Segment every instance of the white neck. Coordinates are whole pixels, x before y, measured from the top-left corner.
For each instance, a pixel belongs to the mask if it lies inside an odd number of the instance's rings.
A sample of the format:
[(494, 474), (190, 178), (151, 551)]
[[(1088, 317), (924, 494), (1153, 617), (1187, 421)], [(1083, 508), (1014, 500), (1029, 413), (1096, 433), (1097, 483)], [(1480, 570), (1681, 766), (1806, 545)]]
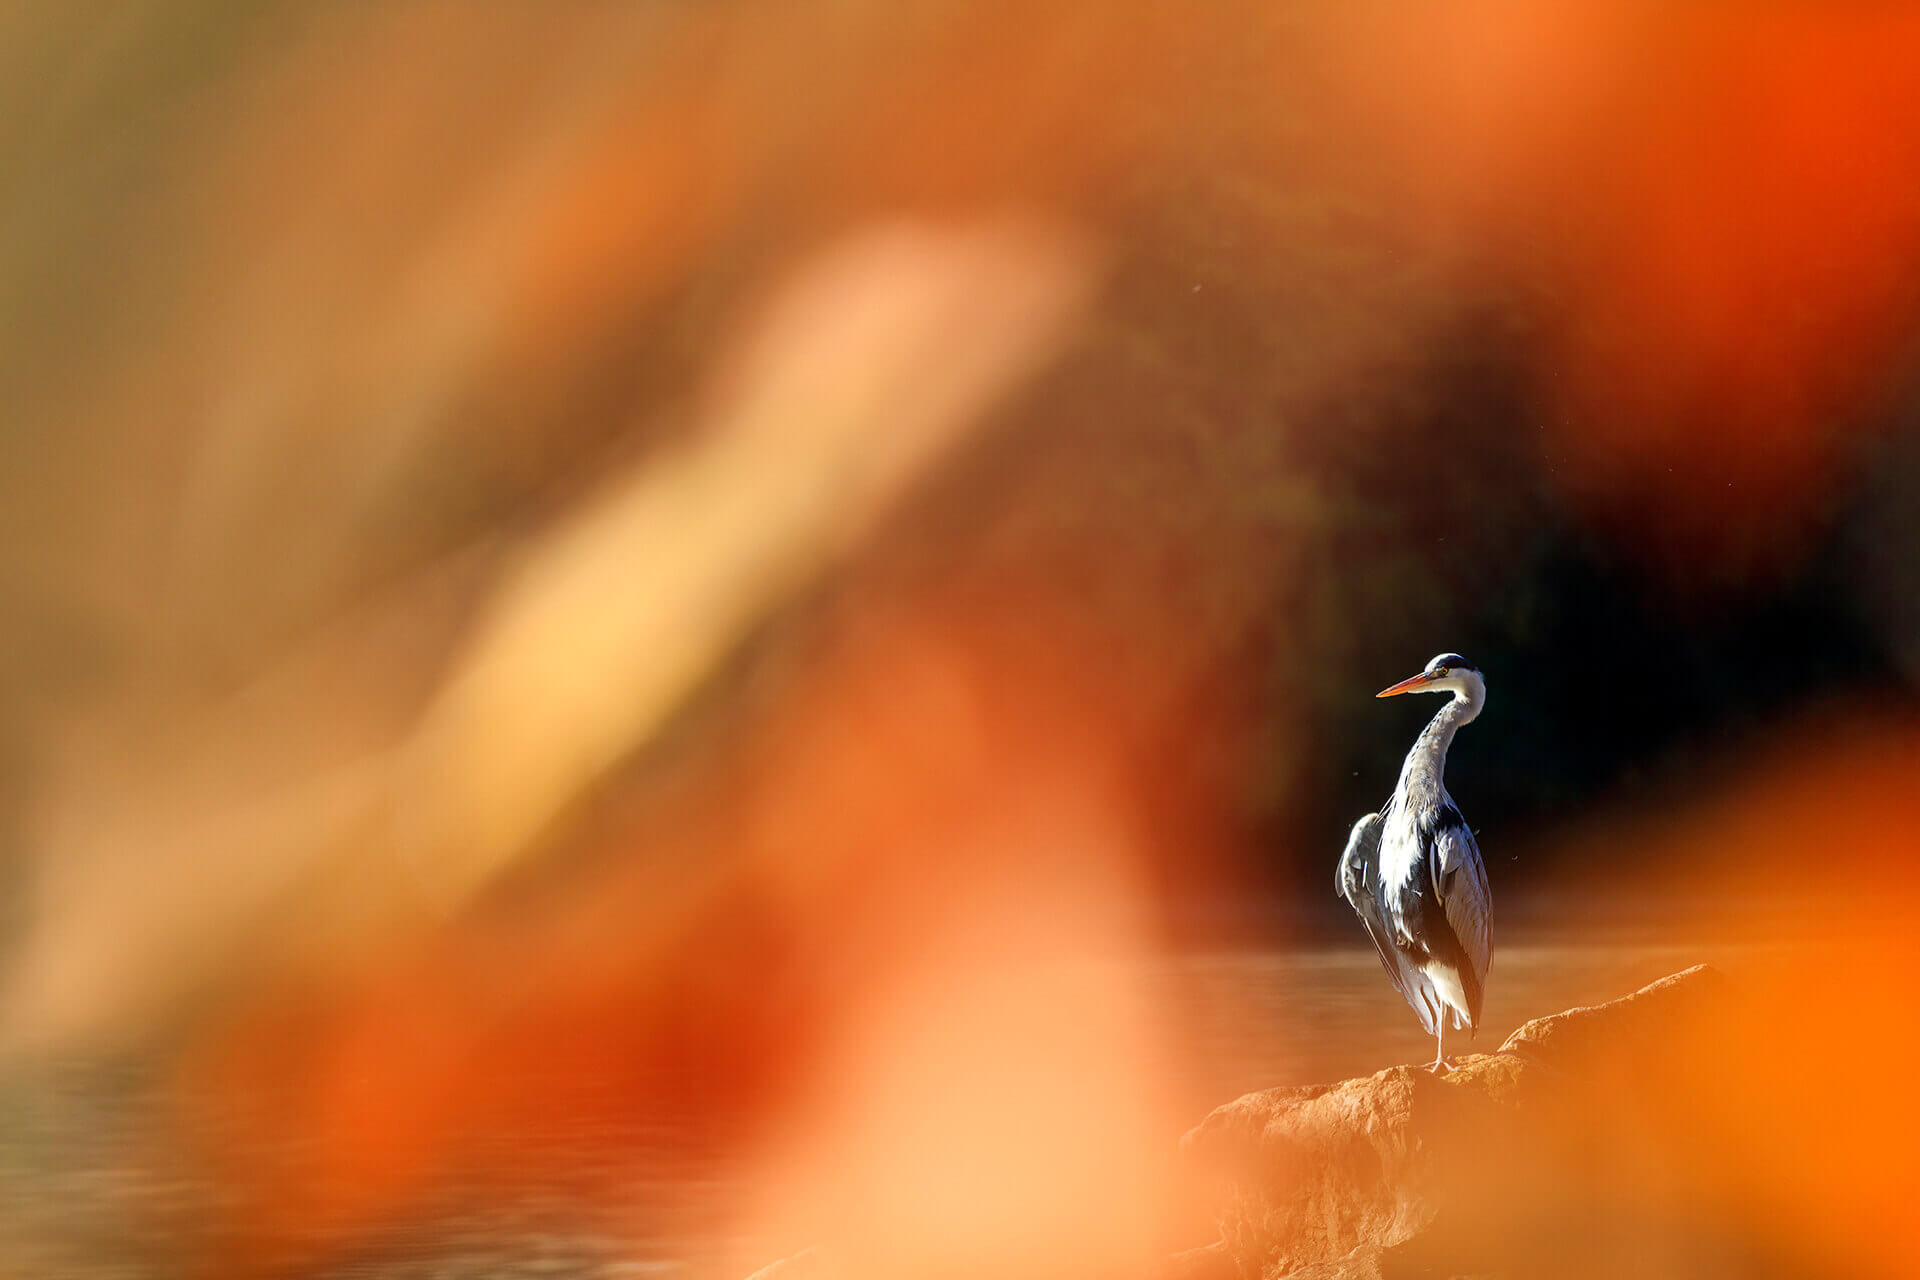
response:
[(1470, 685), (1458, 689), (1423, 730), (1404, 761), (1398, 792), (1417, 802), (1437, 803), (1444, 794), (1443, 776), (1447, 751), (1457, 729), (1477, 716), (1483, 706), (1483, 695)]

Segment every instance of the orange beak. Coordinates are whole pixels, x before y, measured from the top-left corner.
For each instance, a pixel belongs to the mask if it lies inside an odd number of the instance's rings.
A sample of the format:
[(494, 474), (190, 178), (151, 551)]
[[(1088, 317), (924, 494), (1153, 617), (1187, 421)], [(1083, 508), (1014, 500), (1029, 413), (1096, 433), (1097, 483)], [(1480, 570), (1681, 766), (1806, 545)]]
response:
[(1381, 698), (1397, 695), (1418, 690), (1433, 682), (1436, 677), (1425, 671), (1391, 686), (1374, 695)]

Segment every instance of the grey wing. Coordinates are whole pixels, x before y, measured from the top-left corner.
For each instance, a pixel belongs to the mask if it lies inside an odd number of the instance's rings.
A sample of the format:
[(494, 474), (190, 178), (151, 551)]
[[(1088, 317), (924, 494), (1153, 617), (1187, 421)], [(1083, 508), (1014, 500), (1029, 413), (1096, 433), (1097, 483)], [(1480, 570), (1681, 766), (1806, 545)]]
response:
[(1336, 872), (1336, 891), (1358, 914), (1391, 981), (1415, 1012), (1428, 1034), (1435, 1034), (1439, 1003), (1426, 976), (1412, 967), (1406, 958), (1392, 945), (1393, 932), (1385, 918), (1375, 887), (1379, 879), (1379, 850), (1383, 821), (1379, 812), (1364, 816), (1354, 825)]
[(1446, 920), (1461, 946), (1471, 967), (1473, 1015), (1477, 1024), (1480, 996), (1491, 959), (1491, 897), (1484, 864), (1472, 833), (1465, 825), (1449, 825), (1436, 833), (1431, 848), (1431, 872), (1436, 895), (1444, 909)]

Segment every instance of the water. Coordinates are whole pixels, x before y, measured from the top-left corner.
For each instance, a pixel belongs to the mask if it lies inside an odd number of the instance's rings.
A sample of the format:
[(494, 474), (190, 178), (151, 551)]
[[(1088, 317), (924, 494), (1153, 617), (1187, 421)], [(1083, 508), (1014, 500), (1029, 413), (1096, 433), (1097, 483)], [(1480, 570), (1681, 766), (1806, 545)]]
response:
[[(333, 1277), (708, 1277), (748, 1255), (770, 1260), (797, 1242), (743, 1236), (728, 1216), (734, 1177), (726, 1153), (688, 1148), (671, 1129), (589, 1120), (576, 1132), (529, 1139), (561, 1150), (500, 1150), (482, 1158), (492, 1167), (482, 1183), (447, 1178), (383, 1227), (341, 1241), (317, 1225), (312, 1239), (292, 1242), (278, 1265), (284, 1273)], [(139, 1073), (76, 1066), (3, 1081), (6, 1125), (0, 1128), (0, 1248), (23, 1273), (131, 1279), (167, 1276), (201, 1266), (228, 1199), (214, 1182), (156, 1152), (151, 1088)], [(1153, 979), (1183, 1066), (1181, 1100), (1193, 1124), (1211, 1107), (1251, 1090), (1358, 1075), (1430, 1057), (1433, 1047), (1364, 944), (1311, 949), (1193, 951), (1170, 959)], [(1483, 1029), (1467, 1051), (1490, 1051), (1527, 1019), (1622, 996), (1668, 973), (1705, 961), (1735, 972), (1781, 948), (1598, 937), (1575, 944), (1524, 938), (1500, 946), (1489, 981)], [(564, 1182), (545, 1174), (513, 1177), (516, 1161), (529, 1170), (567, 1170)]]
[[(1398, 1063), (1431, 1061), (1435, 1045), (1387, 979), (1372, 949), (1363, 945), (1284, 952), (1240, 951), (1189, 954), (1171, 961), (1164, 977), (1170, 1001), (1197, 1051), (1190, 1091), (1203, 1107), (1256, 1089), (1361, 1076)], [(1490, 1052), (1524, 1022), (1578, 1005), (1597, 1003), (1623, 996), (1656, 979), (1698, 963), (1741, 969), (1773, 948), (1757, 944), (1691, 944), (1668, 941), (1598, 940), (1575, 944), (1523, 940), (1498, 946), (1488, 980), (1481, 1030), (1470, 1042), (1460, 1031), (1449, 1034), (1449, 1052)]]

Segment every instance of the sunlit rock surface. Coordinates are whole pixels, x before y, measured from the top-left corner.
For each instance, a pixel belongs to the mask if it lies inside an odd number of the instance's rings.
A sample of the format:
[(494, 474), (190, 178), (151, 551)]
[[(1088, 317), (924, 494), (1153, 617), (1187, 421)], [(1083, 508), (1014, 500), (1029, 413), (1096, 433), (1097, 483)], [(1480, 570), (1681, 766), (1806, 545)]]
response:
[(1624, 999), (1535, 1020), (1519, 1028), (1496, 1053), (1471, 1056), (1443, 1077), (1406, 1065), (1336, 1084), (1274, 1089), (1244, 1096), (1217, 1109), (1183, 1139), (1183, 1151), (1215, 1195), (1222, 1237), (1217, 1247), (1248, 1280), (1356, 1280), (1394, 1276), (1792, 1274), (1793, 1259), (1770, 1255), (1727, 1195), (1716, 1157), (1716, 1136), (1695, 1119), (1722, 1066), (1744, 1047), (1724, 1036), (1727, 982), (1718, 972), (1701, 965), (1663, 979)]
[[(1906, 1273), (1877, 1266), (1879, 1254), (1862, 1249), (1863, 1266), (1837, 1268), (1833, 1230), (1808, 1231), (1807, 1186), (1871, 1178), (1876, 1153), (1844, 1137), (1847, 1117), (1822, 1069), (1831, 1048), (1793, 1036), (1779, 1017), (1777, 985), (1696, 965), (1607, 1004), (1576, 1008), (1524, 1024), (1493, 1053), (1470, 1055), (1441, 1077), (1415, 1066), (1396, 1066), (1364, 1078), (1251, 1093), (1217, 1108), (1180, 1143), (1198, 1212), (1191, 1248), (1160, 1259), (1154, 1280), (1517, 1280), (1535, 1277), (1754, 1277)], [(771, 1274), (781, 1277), (854, 1276), (809, 1251)], [(1864, 1058), (1876, 1052), (1863, 1039), (1852, 1050)], [(1203, 1245), (1208, 1222), (1218, 1225), (1217, 1238)]]

